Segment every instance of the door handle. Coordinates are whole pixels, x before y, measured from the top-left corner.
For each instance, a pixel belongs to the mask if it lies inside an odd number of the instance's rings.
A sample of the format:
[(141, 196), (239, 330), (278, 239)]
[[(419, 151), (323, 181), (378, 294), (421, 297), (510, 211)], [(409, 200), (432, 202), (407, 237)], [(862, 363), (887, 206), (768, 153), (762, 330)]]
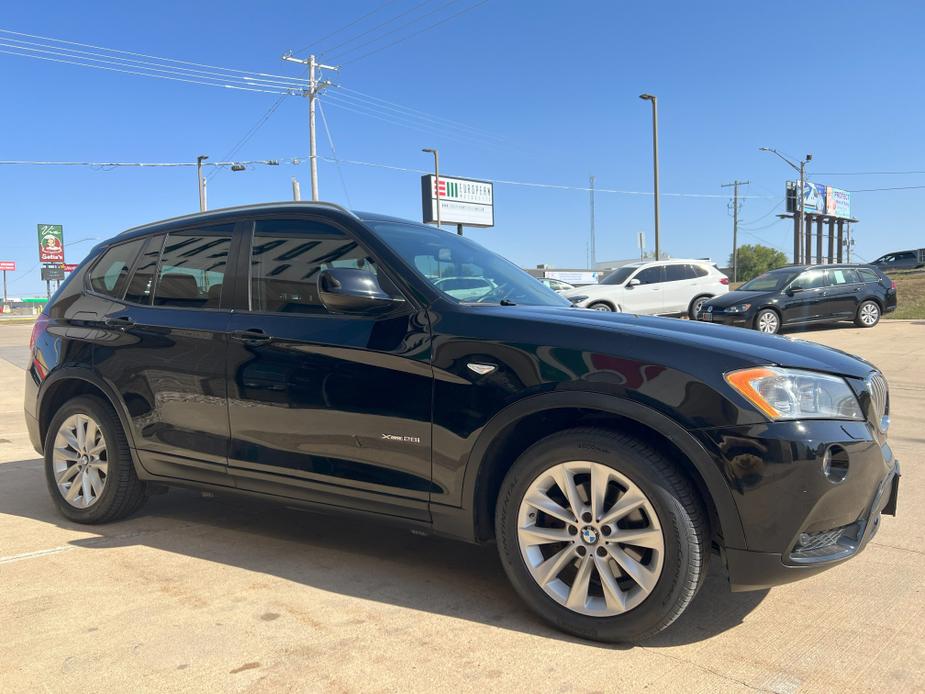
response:
[(135, 325), (135, 321), (130, 317), (126, 316), (121, 316), (123, 317), (110, 318), (104, 319), (104, 324), (108, 327), (122, 329), (126, 329)]
[(271, 336), (265, 333), (262, 329), (252, 329), (231, 331), (231, 339), (238, 341), (251, 344), (260, 344), (268, 342), (271, 340)]

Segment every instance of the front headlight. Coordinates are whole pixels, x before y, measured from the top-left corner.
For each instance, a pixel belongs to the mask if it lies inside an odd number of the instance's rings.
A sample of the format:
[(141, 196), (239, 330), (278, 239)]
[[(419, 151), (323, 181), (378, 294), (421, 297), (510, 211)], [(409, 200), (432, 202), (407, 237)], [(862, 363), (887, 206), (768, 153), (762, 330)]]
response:
[(758, 367), (725, 373), (725, 379), (733, 388), (772, 420), (810, 419), (844, 419), (863, 420), (864, 416), (854, 392), (843, 378), (816, 372), (774, 367)]
[(585, 295), (579, 295), (575, 296), (567, 296), (566, 298), (574, 304), (578, 304), (588, 299), (589, 297)]
[(751, 308), (751, 303), (745, 303), (737, 305), (728, 307), (724, 310), (728, 313), (742, 313), (746, 311)]

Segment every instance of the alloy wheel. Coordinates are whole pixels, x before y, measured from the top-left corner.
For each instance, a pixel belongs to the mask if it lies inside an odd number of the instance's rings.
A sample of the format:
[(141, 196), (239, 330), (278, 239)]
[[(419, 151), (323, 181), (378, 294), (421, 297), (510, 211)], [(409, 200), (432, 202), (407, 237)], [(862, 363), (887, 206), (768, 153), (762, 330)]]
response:
[(862, 305), (860, 309), (859, 316), (862, 323), (867, 326), (873, 326), (879, 319), (879, 309), (876, 304), (869, 302)]
[(603, 303), (596, 303), (588, 307), (593, 310), (606, 312), (610, 312), (613, 310), (609, 306)]
[(572, 611), (588, 616), (607, 617), (627, 612), (640, 605), (653, 592), (661, 574), (665, 551), (664, 535), (653, 505), (639, 487), (624, 475), (608, 466), (588, 461), (571, 461), (558, 464), (543, 472), (528, 488), (519, 507), (517, 533), (522, 557), (532, 577), (547, 595)]
[(66, 502), (76, 508), (85, 509), (97, 502), (104, 489), (108, 476), (108, 459), (106, 442), (98, 423), (86, 414), (75, 414), (64, 420), (58, 430), (54, 443), (52, 454), (53, 471), (58, 490)]
[(758, 316), (758, 328), (760, 332), (768, 333), (772, 334), (777, 332), (779, 327), (779, 320), (776, 314), (772, 311), (765, 311)]
[(706, 298), (700, 298), (694, 302), (693, 309), (689, 317), (692, 319), (697, 319), (699, 316), (703, 308), (703, 306), (706, 302)]

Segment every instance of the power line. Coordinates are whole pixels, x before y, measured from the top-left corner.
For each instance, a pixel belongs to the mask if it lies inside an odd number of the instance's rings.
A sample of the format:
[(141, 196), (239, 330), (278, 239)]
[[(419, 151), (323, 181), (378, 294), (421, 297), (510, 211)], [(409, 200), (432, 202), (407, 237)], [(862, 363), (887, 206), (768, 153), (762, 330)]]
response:
[(339, 177), (341, 181), (345, 196), (349, 207), (353, 207), (349, 194), (346, 183), (339, 160), (336, 153), (336, 150), (321, 101), (319, 101), (319, 111), (321, 115), (322, 121), (333, 157), (335, 161)]
[(761, 216), (749, 221), (745, 222), (740, 222), (740, 228), (747, 228), (748, 226), (760, 221), (766, 218), (772, 214), (784, 204), (786, 200), (780, 200), (766, 213)]
[(846, 192), (856, 193), (865, 192), (893, 191), (902, 190), (908, 190), (925, 189), (925, 185), (918, 185), (916, 186), (888, 187), (883, 188), (865, 189), (851, 190)]
[(88, 48), (108, 52), (147, 58), (164, 62), (203, 67), (234, 73), (284, 79), (292, 79), (291, 77), (254, 71), (247, 71), (233, 68), (229, 68), (188, 61), (117, 49), (108, 48), (96, 45), (37, 35), (0, 28), (0, 33), (21, 36)]
[(394, 112), (390, 112), (381, 106), (362, 101), (347, 100), (354, 98), (334, 92), (323, 96), (331, 105), (353, 111), (388, 123), (454, 139), (460, 142), (475, 143), (491, 148), (496, 148), (503, 146), (502, 142), (491, 140), (472, 132), (461, 130), (453, 126), (446, 126), (425, 121), (416, 116)]
[(277, 89), (263, 89), (226, 83), (210, 82), (179, 77), (155, 74), (140, 71), (123, 69), (61, 59), (44, 56), (34, 55), (0, 49), (0, 54), (6, 54), (51, 62), (68, 64), (96, 69), (181, 82), (242, 91), (291, 95), (292, 91), (284, 91)]
[[(112, 162), (78, 161), (23, 160), (0, 160), (0, 166), (6, 165), (43, 166), (81, 166), (103, 168), (135, 167), (142, 168), (197, 167), (197, 162)], [(232, 166), (236, 164), (253, 165), (259, 164), (273, 166), (279, 165), (280, 160), (250, 160), (248, 161), (226, 161), (212, 162), (202, 161), (201, 166), (223, 167)], [(291, 163), (295, 160), (282, 160)]]
[(311, 47), (319, 44), (343, 31), (352, 27), (380, 11), (396, 0), (386, 0), (375, 8), (360, 17), (314, 41), (305, 46), (296, 50), (295, 53), (301, 53), (308, 50)]
[[(460, 1), (458, 0), (448, 0), (436, 8), (418, 16), (393, 28), (388, 31), (379, 34), (370, 40), (360, 44), (346, 48), (340, 55), (348, 54), (364, 48), (398, 32), (429, 17), (442, 11), (448, 7)], [(333, 52), (337, 53), (337, 49), (351, 42), (360, 36), (371, 33), (372, 30), (366, 32), (325, 51), (325, 55)], [(424, 5), (428, 4), (433, 0), (426, 0), (414, 6), (405, 12), (386, 23), (386, 24), (408, 14)], [(339, 56), (336, 60), (340, 60)]]
[(813, 175), (826, 176), (854, 176), (877, 175), (918, 175), (925, 174), (925, 171), (916, 170), (914, 171), (878, 171), (856, 172), (819, 172)]
[[(247, 144), (250, 140), (269, 119), (278, 108), (286, 97), (286, 95), (280, 95), (277, 99), (264, 114), (242, 137), (229, 152), (222, 157), (223, 160), (231, 160), (237, 152)], [(207, 180), (211, 180), (224, 168), (216, 168), (208, 175)]]
[(455, 120), (445, 118), (438, 116), (377, 97), (340, 85), (335, 85), (337, 92), (344, 92), (354, 96), (354, 98), (361, 97), (369, 101), (383, 104), (383, 108), (399, 112), (408, 112), (409, 115), (417, 115), (423, 119), (430, 120), (436, 123), (443, 123), (464, 129), (471, 130), (473, 133), (501, 140), (505, 139), (501, 137), (480, 129)]
[[(368, 35), (373, 32), (388, 25), (393, 22), (428, 4), (434, 0), (423, 0), (410, 8), (373, 27), (351, 37), (340, 43), (326, 49), (318, 55), (326, 55), (358, 39)], [(375, 38), (371, 40), (373, 42), (377, 40)]]
[(489, 0), (480, 0), (480, 1), (468, 7), (441, 20), (412, 33), (404, 36), (389, 44), (374, 49), (357, 57), (347, 61), (342, 64), (349, 64), (357, 62), (377, 53), (392, 47), (402, 42), (443, 24), (485, 4)]
[(244, 76), (233, 75), (207, 70), (174, 66), (169, 64), (120, 57), (106, 53), (67, 48), (50, 44), (25, 41), (0, 36), (0, 45), (29, 53), (23, 54), (42, 53), (78, 60), (88, 61), (142, 70), (189, 77), (197, 79), (227, 81), (250, 86), (282, 87), (294, 89), (304, 88), (305, 82), (296, 78), (268, 78), (244, 75)]

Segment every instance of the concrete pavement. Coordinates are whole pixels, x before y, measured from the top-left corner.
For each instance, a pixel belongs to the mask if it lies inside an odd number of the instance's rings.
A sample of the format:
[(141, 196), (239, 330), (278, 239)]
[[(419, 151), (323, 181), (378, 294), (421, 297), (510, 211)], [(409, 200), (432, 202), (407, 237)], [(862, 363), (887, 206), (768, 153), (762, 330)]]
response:
[(886, 518), (876, 538), (857, 559), (811, 579), (763, 592), (731, 594), (716, 563), (706, 585), (684, 616), (663, 635), (638, 647), (610, 647), (578, 640), (549, 629), (524, 608), (507, 583), (493, 547), (474, 547), (336, 516), (322, 516), (248, 501), (207, 499), (183, 490), (152, 498), (136, 517), (96, 528), (69, 523), (56, 513), (45, 488), (41, 462), (27, 442), (21, 413), (24, 351), (31, 326), (0, 325), (0, 690), (5, 691), (420, 691), (515, 691), (582, 692), (630, 690), (701, 692), (746, 691), (924, 691), (925, 687), (925, 479), (920, 462), (925, 456), (925, 322), (884, 323), (872, 330), (845, 328), (810, 331), (801, 336), (864, 356), (882, 368), (892, 384), (892, 446), (904, 465), (898, 518)]

